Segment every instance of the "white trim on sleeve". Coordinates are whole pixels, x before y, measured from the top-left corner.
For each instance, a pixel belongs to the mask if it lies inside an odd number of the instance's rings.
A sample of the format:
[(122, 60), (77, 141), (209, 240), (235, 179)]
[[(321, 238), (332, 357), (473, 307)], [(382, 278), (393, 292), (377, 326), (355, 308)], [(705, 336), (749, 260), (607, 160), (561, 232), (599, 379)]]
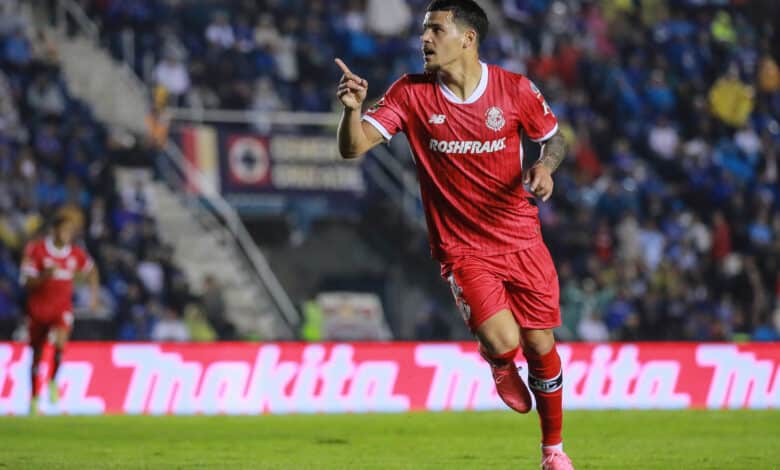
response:
[(365, 115), (361, 118), (370, 124), (377, 129), (377, 130), (384, 138), (388, 143), (393, 137), (387, 130), (384, 126), (375, 119), (367, 115)]
[(554, 127), (546, 134), (542, 137), (537, 139), (529, 139), (534, 142), (539, 143), (547, 140), (553, 136), (558, 130), (558, 124), (556, 123)]

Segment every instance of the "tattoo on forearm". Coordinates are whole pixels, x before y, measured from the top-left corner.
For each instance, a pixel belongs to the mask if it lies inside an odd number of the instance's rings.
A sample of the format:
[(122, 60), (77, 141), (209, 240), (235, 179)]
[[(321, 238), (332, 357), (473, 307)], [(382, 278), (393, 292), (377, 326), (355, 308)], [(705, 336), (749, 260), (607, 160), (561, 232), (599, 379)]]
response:
[(545, 142), (541, 150), (540, 163), (546, 167), (552, 172), (556, 170), (566, 155), (567, 149), (566, 143), (563, 136), (559, 131), (548, 140)]

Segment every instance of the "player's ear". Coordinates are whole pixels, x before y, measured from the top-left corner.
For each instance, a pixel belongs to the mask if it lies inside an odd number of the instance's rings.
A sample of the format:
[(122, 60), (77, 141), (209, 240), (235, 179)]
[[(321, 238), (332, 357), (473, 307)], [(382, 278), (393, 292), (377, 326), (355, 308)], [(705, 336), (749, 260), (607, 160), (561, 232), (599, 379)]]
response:
[(465, 49), (475, 44), (477, 37), (476, 31), (472, 29), (467, 29), (464, 33), (462, 43), (462, 47)]

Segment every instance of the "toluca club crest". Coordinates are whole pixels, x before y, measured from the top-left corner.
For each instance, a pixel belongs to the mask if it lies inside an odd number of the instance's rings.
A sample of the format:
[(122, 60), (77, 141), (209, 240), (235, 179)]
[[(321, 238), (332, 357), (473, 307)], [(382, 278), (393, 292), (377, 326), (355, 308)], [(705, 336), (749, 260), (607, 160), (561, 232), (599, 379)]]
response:
[(505, 124), (505, 119), (502, 112), (500, 108), (494, 106), (489, 108), (486, 112), (486, 124), (488, 128), (494, 131), (499, 131)]

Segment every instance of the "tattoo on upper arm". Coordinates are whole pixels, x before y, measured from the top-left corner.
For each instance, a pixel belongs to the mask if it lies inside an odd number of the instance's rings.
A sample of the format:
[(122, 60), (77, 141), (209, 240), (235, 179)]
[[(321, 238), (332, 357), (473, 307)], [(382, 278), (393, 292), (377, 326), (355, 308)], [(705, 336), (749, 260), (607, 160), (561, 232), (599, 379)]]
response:
[(565, 140), (563, 136), (560, 132), (556, 132), (552, 137), (543, 144), (539, 162), (553, 172), (555, 171), (566, 156), (567, 148)]

